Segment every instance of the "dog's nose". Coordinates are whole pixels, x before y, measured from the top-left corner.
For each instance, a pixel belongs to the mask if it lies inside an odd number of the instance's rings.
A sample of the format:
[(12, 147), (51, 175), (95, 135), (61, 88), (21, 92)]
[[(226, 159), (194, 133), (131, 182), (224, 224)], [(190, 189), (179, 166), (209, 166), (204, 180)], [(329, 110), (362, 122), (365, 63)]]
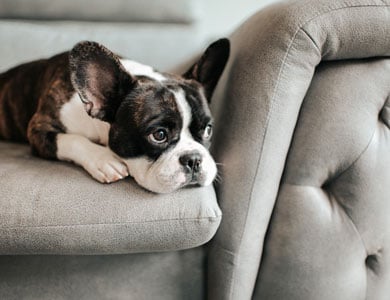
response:
[(190, 172), (195, 173), (199, 172), (201, 161), (202, 163), (202, 158), (200, 154), (201, 153), (195, 152), (191, 153), (189, 153), (184, 155), (179, 158), (180, 163)]

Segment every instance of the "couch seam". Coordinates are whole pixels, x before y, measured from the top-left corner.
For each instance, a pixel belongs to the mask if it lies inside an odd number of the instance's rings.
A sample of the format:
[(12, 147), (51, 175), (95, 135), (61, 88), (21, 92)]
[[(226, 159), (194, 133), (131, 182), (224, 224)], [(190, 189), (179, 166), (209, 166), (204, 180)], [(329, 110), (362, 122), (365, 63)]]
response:
[[(303, 29), (303, 25), (304, 26), (321, 16), (335, 11), (354, 8), (365, 7), (378, 8), (385, 7), (389, 7), (389, 4), (385, 3), (385, 5), (373, 4), (365, 4), (349, 5), (346, 2), (345, 5), (335, 8), (329, 7), (328, 11), (320, 12), (318, 13), (311, 18), (303, 22), (296, 30), (289, 44), (285, 55), (282, 61), (277, 78), (277, 83), (273, 91), (270, 103), (270, 108), (267, 115), (265, 130), (261, 144), (260, 151), (260, 155), (257, 164), (254, 178), (251, 185), (251, 189), (249, 198), (249, 202), (245, 217), (245, 221), (240, 239), (239, 245), (237, 253), (241, 252), (242, 242), (245, 230), (247, 226), (248, 217), (250, 206), (251, 206), (256, 179), (260, 168), (260, 163), (262, 160), (262, 154), (266, 137), (268, 132), (269, 123), (274, 107), (274, 101), (276, 93), (279, 87), (280, 78), (285, 68), (286, 62), (298, 34), (301, 30), (308, 36), (315, 45), (317, 50), (319, 50), (318, 46), (307, 34)], [(232, 299), (232, 295), (234, 294), (234, 288), (236, 280), (236, 268), (233, 268), (232, 277), (232, 284), (230, 288), (229, 299)], [(238, 265), (240, 256), (235, 254), (235, 260)], [(261, 261), (260, 257), (260, 264), (258, 268), (260, 270)], [(253, 288), (252, 295), (253, 295), (254, 290)]]
[[(390, 4), (385, 3), (384, 5), (374, 4), (359, 4), (348, 6), (349, 5), (346, 3), (347, 5), (338, 7), (330, 7), (330, 10), (319, 12), (315, 15), (307, 20), (303, 21), (303, 23), (302, 24), (297, 27), (300, 27), (296, 30), (298, 31), (308, 24), (316, 19), (332, 12), (334, 12), (340, 10), (355, 8), (361, 8), (366, 7), (375, 8), (390, 7)], [(381, 0), (379, 1), (384, 1), (382, 0)]]
[(346, 9), (357, 8), (369, 7), (372, 8), (390, 7), (390, 4), (389, 4), (383, 1), (385, 0), (379, 0), (385, 5), (373, 4), (359, 4), (350, 6), (346, 5), (347, 6), (334, 7), (327, 11), (320, 12), (311, 18), (303, 22), (299, 27), (298, 31), (301, 30), (304, 32), (313, 43), (321, 55), (321, 59), (322, 58), (322, 54), (320, 49), (319, 47), (313, 38), (307, 31), (304, 27), (311, 22), (318, 18), (333, 12)]
[(303, 27), (299, 30), (304, 33), (312, 43), (315, 48), (320, 56), (322, 57), (322, 55), (321, 51), (318, 46), (313, 37), (307, 32), (305, 28), (304, 29)]
[(215, 217), (189, 218), (185, 219), (177, 218), (161, 220), (138, 221), (131, 222), (133, 221), (126, 222), (114, 223), (102, 223), (80, 224), (76, 224), (54, 225), (46, 225), (22, 226), (24, 225), (18, 226), (0, 227), (0, 231), (3, 230), (17, 229), (30, 228), (45, 228), (68, 227), (80, 227), (103, 226), (119, 226), (133, 224), (154, 223), (158, 223), (176, 221), (192, 222), (201, 221), (207, 221), (207, 220), (212, 222), (217, 221), (221, 219), (222, 215), (219, 215)]

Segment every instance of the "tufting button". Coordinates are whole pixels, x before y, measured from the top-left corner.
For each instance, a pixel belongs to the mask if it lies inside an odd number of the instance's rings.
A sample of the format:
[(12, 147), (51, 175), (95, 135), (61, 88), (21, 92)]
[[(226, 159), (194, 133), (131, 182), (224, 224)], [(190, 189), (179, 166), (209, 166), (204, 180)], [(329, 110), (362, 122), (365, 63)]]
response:
[(382, 251), (381, 249), (377, 251), (377, 253), (367, 255), (365, 262), (367, 267), (368, 268), (372, 270), (375, 274), (377, 274), (379, 273), (380, 265), (380, 254)]
[(390, 128), (390, 96), (389, 96), (386, 101), (384, 106), (380, 112), (379, 118), (386, 124), (386, 126)]

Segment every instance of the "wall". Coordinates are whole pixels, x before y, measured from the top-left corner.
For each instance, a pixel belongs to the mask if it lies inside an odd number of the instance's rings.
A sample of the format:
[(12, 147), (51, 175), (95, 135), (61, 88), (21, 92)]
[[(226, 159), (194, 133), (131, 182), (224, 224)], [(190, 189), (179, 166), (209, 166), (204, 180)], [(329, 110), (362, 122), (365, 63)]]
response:
[(260, 9), (274, 2), (278, 2), (275, 0), (203, 0), (203, 7), (202, 20), (199, 25), (202, 32), (210, 36), (210, 40), (214, 38), (227, 35), (231, 32), (246, 19)]

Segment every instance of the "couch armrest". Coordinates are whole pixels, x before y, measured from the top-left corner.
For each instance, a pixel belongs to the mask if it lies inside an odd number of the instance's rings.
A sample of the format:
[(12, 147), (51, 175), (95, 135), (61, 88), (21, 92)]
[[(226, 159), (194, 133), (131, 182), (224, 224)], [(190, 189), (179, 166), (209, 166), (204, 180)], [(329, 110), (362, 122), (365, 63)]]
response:
[(341, 1), (335, 0), (323, 0), (317, 1), (305, 0), (303, 1), (292, 1), (272, 6), (257, 13), (241, 26), (232, 36), (232, 53), (229, 63), (213, 100), (213, 109), (216, 119), (215, 146), (213, 150), (217, 161), (222, 164), (223, 180), (217, 189), (220, 203), (224, 217), (212, 245), (209, 261), (209, 299), (251, 299), (261, 259), (264, 240), (276, 198), (287, 154), (302, 101), (311, 82), (315, 68), (321, 60), (354, 59), (390, 55), (390, 1), (362, 0)]
[(87, 254), (116, 254), (178, 250), (196, 247), (210, 240), (216, 231), (221, 219), (221, 213), (217, 203), (213, 187), (197, 188), (188, 188), (169, 194), (158, 195), (141, 189), (131, 178), (110, 184), (101, 184), (94, 180), (81, 168), (69, 163), (50, 161), (31, 156), (29, 146), (0, 142), (0, 255), (31, 254), (70, 254), (74, 255)]

